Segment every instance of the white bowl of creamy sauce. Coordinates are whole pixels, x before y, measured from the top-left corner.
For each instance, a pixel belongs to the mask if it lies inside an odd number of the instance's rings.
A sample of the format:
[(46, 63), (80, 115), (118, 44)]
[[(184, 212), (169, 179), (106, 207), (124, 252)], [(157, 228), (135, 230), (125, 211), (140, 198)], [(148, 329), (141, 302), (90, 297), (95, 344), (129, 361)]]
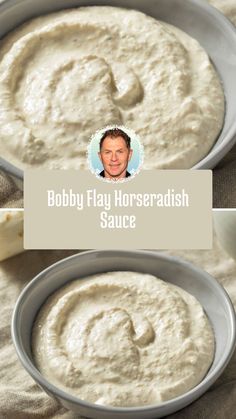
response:
[[(153, 17), (139, 11), (112, 6), (120, 2), (111, 2), (104, 6), (92, 6), (60, 11), (33, 19), (11, 32), (2, 40), (0, 48), (0, 155), (20, 168), (42, 167), (54, 169), (85, 168), (87, 145), (92, 134), (97, 130), (112, 124), (122, 124), (136, 131), (142, 139), (145, 152), (144, 169), (185, 169), (202, 166), (199, 162), (204, 160), (218, 139), (222, 156), (222, 141), (224, 137), (224, 151), (232, 145), (232, 139), (223, 134), (231, 135), (234, 129), (231, 111), (231, 96), (233, 92), (228, 87), (232, 75), (225, 60), (228, 48), (231, 52), (231, 68), (236, 69), (236, 35), (226, 20), (206, 4), (198, 5), (177, 0), (158, 0), (150, 11), (149, 2), (145, 2), (148, 11)], [(56, 8), (53, 2), (41, 2), (39, 9), (35, 14)], [(196, 21), (201, 18), (198, 31), (194, 24), (191, 32), (190, 20), (195, 16)], [(218, 41), (214, 31), (218, 31), (220, 49), (223, 55), (219, 58), (219, 51), (215, 51)], [(178, 13), (170, 14), (174, 7), (179, 7), (182, 14), (181, 22)], [(206, 40), (201, 39), (203, 27), (207, 29)], [(132, 2), (125, 2), (126, 7), (131, 7)], [(146, 9), (137, 2), (137, 8)], [(176, 16), (176, 27), (173, 20), (172, 15)], [(207, 16), (202, 19), (203, 9)], [(212, 157), (216, 163), (215, 150)], [(212, 38), (216, 44), (213, 49)], [(212, 27), (212, 36), (208, 29)]]
[(153, 252), (139, 251), (96, 251), (81, 253), (61, 261), (42, 272), (24, 290), (17, 303), (13, 317), (12, 329), (13, 339), (19, 356), (26, 369), (48, 394), (54, 396), (66, 407), (89, 418), (157, 418), (174, 412), (192, 402), (203, 394), (221, 373), (231, 357), (235, 343), (235, 316), (230, 300), (221, 286), (206, 273), (185, 262)]
[(209, 321), (201, 306), (194, 297), (180, 288), (169, 284), (151, 275), (134, 272), (116, 271), (84, 278), (73, 282), (53, 295), (41, 309), (34, 326), (32, 346), (36, 364), (46, 378), (62, 389), (90, 402), (106, 406), (131, 407), (157, 404), (183, 394), (201, 382), (209, 369), (214, 358), (214, 333)]

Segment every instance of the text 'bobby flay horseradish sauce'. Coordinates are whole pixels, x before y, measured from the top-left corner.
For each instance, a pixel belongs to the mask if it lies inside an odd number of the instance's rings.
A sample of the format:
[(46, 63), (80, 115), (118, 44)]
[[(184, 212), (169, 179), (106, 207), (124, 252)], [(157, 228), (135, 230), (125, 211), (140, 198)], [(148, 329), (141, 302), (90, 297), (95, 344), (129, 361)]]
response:
[(214, 355), (214, 335), (208, 320), (199, 302), (192, 296), (180, 288), (167, 283), (150, 275), (133, 272), (111, 272), (74, 281), (53, 294), (42, 307), (34, 325), (32, 339), (33, 352), (37, 367), (46, 378), (60, 388), (85, 400), (98, 404), (125, 407), (154, 404), (173, 398), (191, 389), (201, 381), (211, 365)]
[(0, 155), (21, 168), (36, 166), (51, 168), (82, 168), (86, 166), (86, 152), (89, 139), (96, 130), (111, 124), (121, 124), (133, 129), (141, 136), (145, 151), (144, 168), (190, 168), (208, 153), (215, 141), (222, 127), (224, 115), (224, 97), (221, 83), (209, 58), (198, 42), (177, 28), (156, 20), (137, 11), (108, 7), (94, 6), (59, 12), (32, 20), (11, 33), (2, 41), (0, 51)]

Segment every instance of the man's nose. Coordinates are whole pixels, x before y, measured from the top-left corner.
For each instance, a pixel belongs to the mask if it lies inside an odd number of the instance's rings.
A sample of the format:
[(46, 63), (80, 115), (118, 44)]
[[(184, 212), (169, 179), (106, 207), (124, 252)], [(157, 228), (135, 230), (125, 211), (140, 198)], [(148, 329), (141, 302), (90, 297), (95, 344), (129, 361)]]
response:
[(112, 153), (111, 157), (112, 161), (116, 161), (117, 160), (117, 156), (115, 152), (113, 153)]

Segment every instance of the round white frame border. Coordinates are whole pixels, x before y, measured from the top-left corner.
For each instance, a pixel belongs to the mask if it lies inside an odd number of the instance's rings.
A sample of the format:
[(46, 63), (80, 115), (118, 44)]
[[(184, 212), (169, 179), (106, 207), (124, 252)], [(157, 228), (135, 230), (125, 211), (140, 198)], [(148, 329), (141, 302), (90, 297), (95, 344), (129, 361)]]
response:
[[(144, 148), (139, 136), (135, 132), (135, 131), (122, 125), (108, 125), (100, 129), (98, 129), (91, 137), (89, 143), (87, 147), (87, 163), (90, 170), (92, 174), (93, 174), (100, 180), (107, 183), (112, 183), (117, 184), (117, 182), (122, 183), (129, 181), (131, 181), (140, 171), (143, 165), (144, 159)], [(138, 168), (129, 177), (116, 180), (101, 177), (98, 171), (97, 171), (93, 168), (91, 160), (92, 160), (91, 155), (91, 145), (94, 140), (99, 136), (101, 137), (104, 132), (110, 129), (114, 129), (116, 128), (120, 129), (123, 131), (131, 138), (131, 143), (133, 137), (139, 144), (140, 160)]]

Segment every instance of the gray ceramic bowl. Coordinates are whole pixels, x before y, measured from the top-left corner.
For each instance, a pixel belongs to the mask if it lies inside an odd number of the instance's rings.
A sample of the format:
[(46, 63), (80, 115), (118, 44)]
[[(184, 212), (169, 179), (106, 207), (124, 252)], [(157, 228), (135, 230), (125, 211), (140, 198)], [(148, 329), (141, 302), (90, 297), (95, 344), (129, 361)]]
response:
[[(207, 390), (223, 371), (232, 356), (235, 345), (235, 313), (230, 300), (223, 288), (207, 273), (182, 260), (154, 252), (148, 251), (91, 251), (80, 253), (60, 261), (45, 270), (35, 277), (23, 291), (18, 300), (14, 311), (12, 323), (12, 335), (15, 347), (20, 360), (28, 372), (34, 379), (48, 394), (61, 402), (65, 407), (86, 417), (100, 419), (143, 419), (163, 417), (184, 407), (198, 398)], [(202, 382), (190, 391), (183, 395), (157, 406), (151, 406), (136, 408), (116, 408), (100, 406), (84, 401), (59, 389), (45, 379), (39, 372), (35, 366), (31, 350), (31, 334), (34, 321), (38, 311), (49, 295), (71, 280), (93, 274), (115, 270), (128, 270), (152, 274), (181, 287), (196, 297), (204, 308), (215, 332), (216, 349), (213, 364)]]
[[(221, 78), (224, 88), (226, 103), (226, 110), (224, 126), (222, 131), (216, 143), (208, 155), (195, 165), (193, 169), (212, 169), (226, 154), (232, 147), (236, 140), (236, 85), (235, 81), (236, 67), (236, 31), (232, 24), (220, 13), (203, 0), (42, 0), (38, 1), (32, 0), (5, 0), (0, 6), (0, 38), (24, 21), (36, 16), (65, 8), (88, 5), (109, 5), (136, 9), (141, 11), (158, 19), (165, 21), (178, 27), (193, 37), (197, 39), (206, 50), (211, 58)], [(11, 165), (0, 159), (0, 163), (10, 175), (12, 171), (22, 177), (24, 173), (18, 168), (13, 169)]]

